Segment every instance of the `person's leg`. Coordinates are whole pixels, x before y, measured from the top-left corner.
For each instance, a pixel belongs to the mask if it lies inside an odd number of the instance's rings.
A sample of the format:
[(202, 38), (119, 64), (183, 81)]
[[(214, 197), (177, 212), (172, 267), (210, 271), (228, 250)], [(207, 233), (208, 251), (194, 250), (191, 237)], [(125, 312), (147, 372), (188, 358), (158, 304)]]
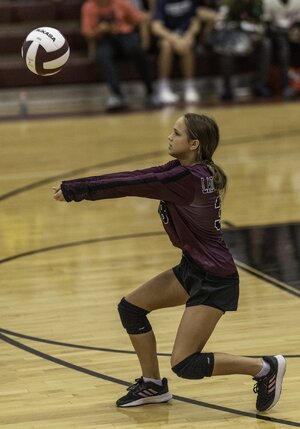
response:
[(278, 46), (278, 56), (279, 64), (281, 75), (281, 86), (283, 89), (287, 87), (289, 83), (288, 76), (288, 72), (290, 61), (290, 50), (288, 41), (286, 37), (284, 36), (278, 36), (277, 40)]
[(171, 44), (168, 40), (162, 39), (159, 43), (158, 67), (158, 73), (159, 79), (163, 79), (168, 80), (170, 79), (171, 69), (173, 64), (174, 56), (174, 52)]
[[(204, 305), (187, 307), (183, 315), (177, 334), (173, 350), (171, 361), (172, 368), (177, 365), (189, 356), (197, 352), (201, 352), (206, 343), (210, 337), (223, 313), (222, 311), (216, 308)], [(221, 353), (214, 353), (214, 363), (212, 375), (239, 374), (248, 374), (254, 376), (259, 372), (262, 367), (262, 360)]]
[(189, 47), (181, 56), (180, 54), (180, 60), (182, 75), (184, 79), (183, 83), (184, 85), (184, 100), (188, 103), (197, 103), (200, 99), (199, 95), (197, 91), (194, 79), (195, 71), (195, 55), (193, 51), (193, 47)]
[(130, 387), (128, 393), (117, 400), (116, 405), (120, 407), (129, 407), (153, 403), (160, 403), (169, 401), (173, 397), (168, 389), (168, 383), (166, 378), (160, 379), (158, 361), (156, 351), (156, 340), (150, 324), (146, 316), (148, 312), (156, 309), (184, 304), (188, 300), (188, 295), (175, 276), (171, 269), (160, 274), (137, 289), (121, 300), (118, 307), (122, 322), (128, 333), (141, 365), (143, 377), (137, 379), (135, 384)]
[[(172, 270), (167, 270), (150, 280), (134, 291), (129, 294), (125, 297), (126, 301), (149, 312), (157, 309), (182, 305), (186, 302), (189, 296), (175, 276)], [(156, 342), (154, 332), (151, 330), (143, 334), (129, 335), (130, 339), (137, 354), (142, 370), (142, 375), (149, 378), (160, 379), (160, 375), (156, 350)]]
[(263, 87), (267, 87), (270, 73), (271, 62), (272, 60), (273, 46), (271, 38), (267, 37), (263, 37), (258, 46), (258, 53), (259, 57), (258, 66), (258, 80)]
[(180, 56), (181, 72), (184, 79), (192, 79), (194, 78), (195, 68), (195, 59), (194, 54), (191, 47), (185, 50), (185, 52), (181, 55)]
[(146, 90), (146, 93), (149, 95), (153, 93), (153, 87), (151, 75), (147, 63), (145, 53), (142, 47), (139, 35), (135, 32), (125, 34), (120, 34), (117, 36), (120, 49), (121, 53), (124, 58), (128, 58), (133, 60), (139, 73)]
[(170, 81), (171, 69), (173, 64), (174, 58), (174, 52), (173, 48), (171, 44), (168, 40), (162, 39), (159, 43), (158, 68), (158, 91), (160, 99), (162, 103), (169, 104), (176, 103), (179, 99), (178, 95), (173, 92), (170, 85)]
[(289, 80), (289, 69), (291, 57), (290, 46), (289, 42), (286, 36), (282, 35), (283, 36), (278, 36), (277, 43), (278, 41), (278, 59), (279, 63), (280, 71), (282, 94), (284, 98), (288, 99), (293, 98), (296, 94), (294, 90), (290, 85)]
[(112, 93), (116, 95), (121, 96), (121, 90), (120, 83), (117, 71), (114, 63), (115, 49), (115, 44), (112, 38), (106, 38), (98, 44), (96, 51), (95, 62), (96, 60), (96, 65), (99, 71), (104, 77), (110, 88)]
[(221, 97), (221, 99), (225, 101), (229, 101), (233, 99), (234, 98), (234, 94), (232, 86), (232, 82), (233, 68), (234, 59), (232, 56), (228, 55), (221, 55), (220, 60), (222, 73), (223, 85), (223, 91)]
[(186, 308), (180, 324), (175, 342), (171, 360), (172, 370), (180, 377), (190, 379), (200, 379), (207, 377), (219, 375), (240, 374), (251, 375), (257, 382), (253, 390), (257, 395), (256, 408), (260, 411), (266, 411), (273, 407), (279, 400), (286, 366), (284, 357), (280, 355), (263, 357), (263, 359), (238, 356), (222, 353), (201, 353), (202, 349), (212, 333), (218, 321), (222, 315), (222, 311), (212, 307), (201, 305)]

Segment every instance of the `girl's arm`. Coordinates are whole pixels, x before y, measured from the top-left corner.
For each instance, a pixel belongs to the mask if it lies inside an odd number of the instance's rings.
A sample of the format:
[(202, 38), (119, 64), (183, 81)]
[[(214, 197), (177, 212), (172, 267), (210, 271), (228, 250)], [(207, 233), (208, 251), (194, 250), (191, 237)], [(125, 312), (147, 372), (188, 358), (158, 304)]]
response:
[[(167, 163), (163, 165), (151, 167), (144, 169), (140, 170), (128, 171), (114, 173), (110, 173), (102, 175), (101, 176), (102, 179), (109, 179), (112, 175), (115, 179), (116, 177), (123, 178), (130, 177), (135, 175), (137, 176), (148, 173), (153, 172), (153, 173), (157, 173), (169, 170), (169, 169), (174, 168), (174, 166), (180, 165), (178, 161), (174, 160), (175, 161), (170, 161)], [(71, 180), (68, 180), (68, 182), (87, 182), (94, 181), (94, 179), (100, 176), (91, 176), (89, 177), (79, 178)]]
[[(135, 196), (168, 201), (183, 205), (191, 204), (194, 198), (194, 179), (188, 168), (186, 168), (175, 162), (174, 168), (168, 170), (160, 171), (149, 169), (130, 172), (126, 172), (126, 174), (115, 173), (83, 179), (67, 181), (63, 181), (60, 188), (64, 200), (68, 201), (97, 200), (130, 196)], [(57, 191), (54, 198), (59, 200), (58, 196)]]

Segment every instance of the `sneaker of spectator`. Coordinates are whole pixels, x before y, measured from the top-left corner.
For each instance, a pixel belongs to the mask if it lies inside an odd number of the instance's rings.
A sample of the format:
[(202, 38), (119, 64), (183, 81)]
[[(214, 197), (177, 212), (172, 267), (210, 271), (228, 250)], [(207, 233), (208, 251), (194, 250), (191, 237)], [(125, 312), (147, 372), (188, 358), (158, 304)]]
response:
[(113, 94), (109, 96), (106, 103), (106, 107), (107, 111), (117, 111), (125, 109), (128, 107), (123, 97), (115, 94)]
[(267, 98), (273, 96), (273, 93), (269, 86), (260, 82), (257, 82), (252, 85), (252, 94), (258, 97), (263, 97)]
[(234, 100), (234, 94), (232, 89), (230, 88), (225, 88), (222, 93), (221, 96), (221, 100), (226, 102)]
[(159, 90), (158, 95), (161, 104), (174, 104), (178, 102), (179, 100), (179, 96), (170, 89), (171, 88), (166, 87)]
[(290, 86), (287, 86), (283, 89), (282, 94), (283, 98), (287, 100), (291, 100), (297, 97), (298, 95), (297, 91)]
[(194, 84), (193, 83), (185, 82), (184, 99), (185, 103), (190, 104), (195, 104), (199, 102), (200, 100), (200, 96)]

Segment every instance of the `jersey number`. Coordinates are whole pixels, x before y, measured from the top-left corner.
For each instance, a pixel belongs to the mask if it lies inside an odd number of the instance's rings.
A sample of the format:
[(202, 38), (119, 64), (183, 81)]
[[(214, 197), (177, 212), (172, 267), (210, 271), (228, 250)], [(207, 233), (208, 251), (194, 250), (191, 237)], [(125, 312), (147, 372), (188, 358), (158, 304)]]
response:
[(215, 201), (215, 209), (218, 210), (218, 218), (215, 220), (214, 225), (216, 230), (219, 231), (220, 231), (221, 227), (221, 198), (218, 196)]
[(168, 224), (169, 223), (169, 219), (167, 210), (167, 206), (165, 202), (166, 201), (160, 201), (160, 206), (159, 204), (158, 212), (161, 218), (161, 219), (164, 224)]

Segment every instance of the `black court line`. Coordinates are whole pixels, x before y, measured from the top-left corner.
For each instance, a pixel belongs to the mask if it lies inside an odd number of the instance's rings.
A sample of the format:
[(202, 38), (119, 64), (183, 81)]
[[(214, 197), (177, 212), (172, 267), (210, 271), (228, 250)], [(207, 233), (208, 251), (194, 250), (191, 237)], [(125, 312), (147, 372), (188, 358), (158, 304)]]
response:
[(297, 226), (299, 225), (299, 221), (284, 222), (279, 222), (263, 224), (259, 224), (255, 225), (256, 224), (247, 225), (249, 224), (238, 226), (237, 226), (228, 221), (223, 221), (224, 225), (231, 228), (235, 230), (254, 229), (256, 230), (269, 228), (280, 227), (288, 225), (291, 226)]
[[(97, 347), (80, 345), (76, 344), (60, 342), (58, 341), (40, 338), (27, 335), (19, 333), (2, 328), (0, 328), (0, 333), (12, 336), (46, 344), (62, 346), (70, 348), (75, 348), (89, 350), (105, 352), (117, 353), (126, 354), (136, 354), (135, 351), (116, 349)], [(162, 353), (158, 352), (156, 355), (166, 357), (171, 357), (171, 353)], [(300, 355), (282, 355), (286, 358), (300, 358)], [(263, 355), (249, 355), (245, 357), (257, 358), (261, 358)]]
[[(4, 194), (0, 195), (0, 202), (14, 196), (50, 183), (56, 181), (60, 181), (64, 178), (83, 174), (92, 169), (112, 167), (124, 164), (125, 163), (138, 161), (146, 159), (149, 157), (158, 157), (162, 155), (167, 155), (167, 150), (157, 151), (143, 154), (135, 155), (115, 160), (88, 166), (76, 169), (40, 180), (15, 189)], [(288, 136), (298, 136), (300, 133), (300, 129), (290, 129), (290, 130), (267, 133), (263, 135), (255, 136), (245, 136), (223, 139), (222, 141), (227, 144), (233, 144), (246, 143), (258, 141), (263, 139), (264, 141), (269, 140), (276, 139)]]
[(150, 152), (145, 154), (133, 155), (111, 161), (104, 162), (76, 169), (63, 173), (40, 180), (15, 189), (11, 191), (4, 194), (0, 195), (0, 201), (5, 200), (14, 196), (50, 183), (52, 183), (55, 181), (60, 181), (64, 178), (83, 174), (88, 171), (92, 169), (99, 169), (103, 168), (113, 167), (124, 164), (134, 161), (140, 161), (146, 159), (150, 157), (158, 157), (166, 153), (166, 151), (162, 150), (160, 151)]
[(0, 260), (0, 264), (8, 262), (25, 257), (46, 252), (70, 247), (74, 247), (89, 244), (104, 242), (108, 242), (112, 241), (129, 239), (136, 238), (144, 238), (165, 235), (164, 231), (159, 231), (155, 232), (137, 233), (124, 235), (99, 238), (92, 239), (73, 242), (65, 243), (60, 244), (38, 249), (33, 250), (14, 255), (1, 259)]
[[(140, 233), (136, 233), (125, 235), (105, 237), (66, 243), (51, 246), (33, 250), (14, 255), (1, 259), (0, 260), (0, 264), (6, 263), (15, 260), (25, 257), (46, 252), (53, 251), (61, 249), (96, 243), (130, 239), (135, 238), (143, 238), (159, 236), (165, 236), (165, 231), (155, 231), (154, 232)], [(245, 264), (235, 260), (237, 266), (242, 270), (247, 272), (283, 290), (296, 297), (300, 297), (300, 292), (289, 285), (285, 286), (283, 282), (279, 282), (275, 279), (270, 276), (266, 276), (262, 273), (258, 271), (253, 269)]]
[(258, 270), (254, 269), (246, 264), (237, 260), (234, 258), (235, 263), (239, 269), (240, 269), (270, 284), (290, 294), (299, 298), (300, 298), (300, 291), (295, 287), (291, 285), (286, 285), (282, 282), (278, 280), (277, 279), (263, 273)]
[[(13, 346), (39, 357), (57, 364), (79, 372), (111, 382), (125, 386), (129, 386), (131, 384), (123, 380), (100, 373), (88, 369), (54, 357), (27, 346), (0, 333), (0, 339), (5, 342)], [(257, 419), (290, 426), (300, 427), (300, 423), (284, 419), (280, 419), (266, 416), (264, 415), (241, 411), (231, 408), (208, 403), (177, 395), (173, 395), (173, 398), (178, 401), (211, 409), (228, 413), (251, 418), (253, 419)]]

